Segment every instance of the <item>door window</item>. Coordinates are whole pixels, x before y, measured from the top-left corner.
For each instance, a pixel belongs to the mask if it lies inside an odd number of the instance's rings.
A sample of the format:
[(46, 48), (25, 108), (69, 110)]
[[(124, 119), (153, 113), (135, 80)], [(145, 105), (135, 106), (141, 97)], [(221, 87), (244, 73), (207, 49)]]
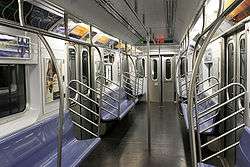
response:
[(172, 64), (171, 66), (171, 60), (170, 59), (166, 59), (165, 64), (166, 65), (165, 78), (168, 80), (170, 80), (172, 76), (171, 74), (172, 72), (171, 68)]
[(152, 76), (153, 80), (157, 80), (158, 74), (158, 69), (157, 60), (155, 59), (153, 59), (152, 66), (153, 66), (152, 71)]
[[(228, 49), (228, 56), (227, 54), (228, 63), (227, 61), (228, 65), (228, 82), (227, 80), (228, 84), (229, 84), (233, 82), (234, 82), (234, 47), (233, 43), (229, 43), (228, 46), (227, 51)], [(229, 98), (232, 98), (233, 94), (233, 88), (229, 88)]]
[[(88, 82), (90, 82), (89, 77), (90, 77), (89, 74), (90, 76), (89, 69), (89, 56), (88, 51), (84, 50), (82, 52), (82, 62), (81, 67), (82, 65), (81, 70), (82, 68), (81, 77), (81, 81), (88, 86), (91, 84)], [(88, 94), (89, 90), (85, 87), (83, 87), (83, 92), (86, 94)]]

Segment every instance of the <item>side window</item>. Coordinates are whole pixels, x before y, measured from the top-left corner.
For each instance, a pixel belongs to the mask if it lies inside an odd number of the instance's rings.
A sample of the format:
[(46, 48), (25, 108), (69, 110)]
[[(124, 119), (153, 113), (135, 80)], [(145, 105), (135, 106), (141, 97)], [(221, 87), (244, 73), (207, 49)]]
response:
[(25, 110), (26, 106), (26, 97), (25, 70), (25, 65), (7, 64), (3, 64), (5, 65), (0, 65), (0, 114), (0, 118), (19, 113)]
[(166, 67), (164, 68), (166, 68), (165, 75), (165, 79), (170, 80), (172, 77), (172, 70), (171, 59), (166, 59), (165, 63)]
[(152, 64), (152, 78), (153, 80), (157, 80), (158, 76), (158, 72), (157, 69), (158, 71), (158, 67), (157, 60), (155, 59), (153, 59)]

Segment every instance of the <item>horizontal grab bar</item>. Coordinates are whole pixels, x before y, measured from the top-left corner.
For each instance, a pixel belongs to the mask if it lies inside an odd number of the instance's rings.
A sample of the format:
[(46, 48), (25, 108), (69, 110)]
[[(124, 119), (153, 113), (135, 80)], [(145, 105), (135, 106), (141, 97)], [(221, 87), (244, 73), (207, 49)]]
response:
[(107, 78), (103, 76), (100, 75), (96, 77), (99, 78), (99, 77), (104, 79), (109, 82), (119, 87), (119, 84), (116, 83)]
[(231, 145), (216, 153), (206, 158), (201, 160), (203, 162), (204, 162), (222, 153), (238, 145), (240, 143), (238, 142), (235, 143)]
[(207, 127), (200, 132), (201, 133), (205, 132), (206, 131), (211, 128), (212, 128), (217, 125), (223, 122), (232, 117), (245, 110), (245, 108), (243, 108), (233, 113), (226, 117), (225, 117), (219, 121)]
[(78, 113), (74, 110), (70, 108), (69, 109), (70, 111), (76, 115), (82, 118), (88, 122), (96, 126), (97, 127), (99, 127), (99, 125), (85, 117)]
[(220, 139), (233, 132), (238, 130), (239, 129), (244, 127), (245, 125), (246, 124), (242, 124), (234, 128), (219, 136), (213, 139), (202, 145), (201, 144), (201, 148), (202, 148)]
[(210, 95), (206, 97), (199, 101), (197, 101), (197, 104), (201, 103), (210, 99), (216, 96), (220, 93), (232, 86), (240, 86), (244, 91), (245, 93), (246, 91), (246, 90), (244, 86), (242, 84), (238, 83), (230, 83), (230, 84), (222, 88)]
[(81, 85), (82, 85), (96, 93), (100, 94), (101, 93), (96, 90), (81, 82), (77, 80), (71, 80), (68, 85), (69, 85), (74, 82), (76, 82), (80, 84)]
[(213, 85), (202, 91), (197, 94), (197, 96), (198, 96), (213, 88), (220, 85), (218, 84), (220, 83), (217, 83)]
[(120, 109), (106, 101), (102, 99), (102, 103), (103, 102), (107, 104), (113, 108), (117, 110), (118, 110)]
[(219, 83), (219, 81), (216, 77), (212, 76), (210, 77), (209, 77), (202, 81), (198, 83), (197, 82), (197, 86), (198, 86), (204, 83), (213, 79), (214, 79), (218, 82), (216, 83)]
[(221, 104), (214, 107), (213, 106), (198, 114), (200, 115), (198, 117), (199, 119), (209, 114), (210, 113), (211, 113), (216, 110), (222, 107), (235, 100), (239, 98), (244, 95), (245, 95), (246, 92), (244, 92), (240, 94), (225, 102)]
[(92, 110), (82, 104), (75, 100), (71, 98), (67, 98), (70, 100), (74, 102), (80, 106), (87, 110), (93, 114), (99, 117), (99, 114), (98, 114)]
[(80, 95), (81, 96), (85, 98), (99, 106), (99, 103), (97, 102), (85, 95), (73, 88), (69, 86), (68, 88), (73, 91)]
[(102, 107), (101, 108), (110, 114), (116, 117), (119, 117), (105, 108), (103, 107)]
[(72, 121), (72, 123), (85, 131), (96, 137), (98, 137), (98, 135), (92, 132), (84, 127), (80, 125), (74, 121)]

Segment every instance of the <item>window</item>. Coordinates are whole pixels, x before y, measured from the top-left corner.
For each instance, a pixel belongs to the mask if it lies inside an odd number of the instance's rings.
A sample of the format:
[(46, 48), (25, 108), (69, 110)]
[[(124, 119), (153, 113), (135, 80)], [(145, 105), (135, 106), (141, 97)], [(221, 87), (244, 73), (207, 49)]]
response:
[(165, 78), (168, 80), (170, 80), (172, 75), (171, 76), (172, 71), (171, 66), (171, 60), (170, 59), (166, 59), (165, 64), (166, 65)]
[[(246, 35), (244, 33), (242, 38), (241, 36), (240, 43), (240, 83), (244, 86), (246, 87), (247, 85), (246, 86), (247, 74), (247, 66), (246, 62), (247, 64), (246, 55), (247, 57), (246, 52), (246, 41), (244, 36)], [(243, 96), (242, 98), (241, 96), (241, 105), (243, 106), (245, 105), (244, 102), (245, 101)], [(242, 88), (241, 91), (240, 89), (241, 93), (243, 92)]]
[(25, 67), (24, 65), (6, 64), (4, 65), (0, 65), (0, 114), (0, 118), (19, 113), (25, 110), (26, 106), (26, 91), (25, 86), (26, 88), (25, 79)]
[(154, 59), (153, 60), (152, 66), (153, 66), (152, 70), (152, 74), (153, 80), (157, 80), (158, 74), (158, 70), (157, 72), (158, 68), (157, 70), (158, 66), (157, 65), (157, 61), (158, 60)]
[(16, 0), (11, 0), (13, 1), (7, 0), (1, 0), (0, 3), (0, 13), (1, 13), (0, 17), (7, 19), (12, 21), (19, 22), (19, 15), (18, 17), (19, 12), (18, 5), (18, 1)]
[(136, 68), (138, 75), (139, 78), (144, 78), (145, 76), (145, 59), (143, 58), (139, 58), (137, 59), (136, 60)]
[(24, 8), (23, 14), (24, 12), (24, 18), (25, 24), (35, 27), (45, 30), (50, 30), (58, 21), (62, 19), (62, 16), (58, 16), (63, 14), (57, 13), (49, 8), (44, 9), (33, 4), (29, 2), (26, 1), (25, 0), (23, 6), (24, 6), (23, 10)]
[[(74, 47), (70, 47), (68, 51), (69, 57), (69, 75), (70, 81), (73, 80), (77, 79), (76, 78), (76, 51)], [(74, 98), (72, 97), (76, 96), (76, 93), (72, 90), (70, 90), (70, 97)], [(72, 85), (69, 86), (73, 87), (76, 91), (77, 87), (76, 84)]]
[(143, 57), (142, 62), (142, 68), (143, 72), (142, 73), (142, 77), (145, 77), (145, 59)]
[(240, 83), (244, 85), (245, 87), (246, 85), (246, 75), (247, 77), (246, 71), (246, 67), (247, 69), (246, 64), (246, 43), (245, 38), (242, 38), (240, 41)]
[(188, 60), (187, 62), (185, 57), (182, 57), (181, 59), (180, 70), (180, 74), (181, 76), (185, 75), (188, 70)]
[[(228, 49), (227, 61), (228, 59), (228, 72), (227, 70), (228, 74), (227, 74), (228, 76), (227, 81), (228, 83), (226, 84), (229, 84), (233, 82), (234, 82), (234, 47), (233, 43), (229, 43), (228, 46), (227, 51)], [(228, 90), (229, 94), (229, 98), (232, 98), (233, 96), (233, 88), (229, 88)]]
[[(105, 77), (106, 79), (107, 77), (107, 79), (112, 81), (113, 80), (112, 69), (112, 64), (108, 63), (104, 65)], [(111, 82), (106, 81), (105, 84), (107, 85)]]
[(72, 80), (76, 79), (76, 52), (75, 48), (71, 47), (70, 47), (68, 51), (69, 55), (69, 68), (70, 76), (70, 80)]
[[(82, 52), (82, 56), (81, 59), (82, 57), (81, 70), (82, 68), (81, 77), (81, 82), (82, 82), (88, 86), (90, 86), (90, 85), (89, 81), (90, 83), (89, 76), (90, 78), (89, 74), (90, 76), (89, 71), (89, 55), (87, 50), (83, 50)], [(84, 90), (82, 91), (86, 94), (88, 94), (89, 90), (85, 87), (83, 87)]]

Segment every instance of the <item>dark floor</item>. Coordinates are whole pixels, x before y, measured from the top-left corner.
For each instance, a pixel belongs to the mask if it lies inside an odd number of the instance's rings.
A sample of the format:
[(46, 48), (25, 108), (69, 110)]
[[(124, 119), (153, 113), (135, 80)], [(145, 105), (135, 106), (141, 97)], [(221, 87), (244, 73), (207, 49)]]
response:
[(180, 128), (175, 103), (168, 103), (163, 107), (156, 103), (151, 104), (151, 120), (152, 138), (151, 153), (148, 152), (147, 148), (146, 133), (147, 129), (146, 114), (146, 103), (142, 103), (137, 105), (133, 111), (123, 120), (114, 125), (112, 129), (102, 138), (102, 142), (92, 154), (83, 162), (82, 167), (187, 167), (186, 163), (181, 132)]

